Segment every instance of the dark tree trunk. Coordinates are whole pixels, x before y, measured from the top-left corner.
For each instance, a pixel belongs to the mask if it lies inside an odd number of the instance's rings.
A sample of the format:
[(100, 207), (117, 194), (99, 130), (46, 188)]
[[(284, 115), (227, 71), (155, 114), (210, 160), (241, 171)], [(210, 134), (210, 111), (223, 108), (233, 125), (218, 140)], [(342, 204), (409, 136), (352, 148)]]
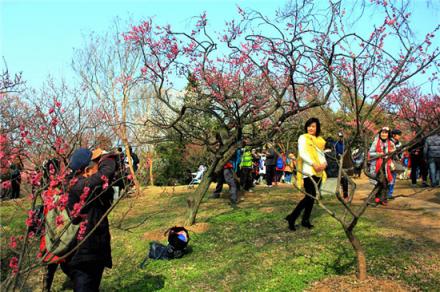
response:
[(360, 242), (357, 237), (353, 234), (352, 230), (349, 230), (344, 228), (344, 230), (356, 254), (357, 264), (357, 278), (362, 281), (367, 279), (367, 270), (366, 259), (365, 254)]

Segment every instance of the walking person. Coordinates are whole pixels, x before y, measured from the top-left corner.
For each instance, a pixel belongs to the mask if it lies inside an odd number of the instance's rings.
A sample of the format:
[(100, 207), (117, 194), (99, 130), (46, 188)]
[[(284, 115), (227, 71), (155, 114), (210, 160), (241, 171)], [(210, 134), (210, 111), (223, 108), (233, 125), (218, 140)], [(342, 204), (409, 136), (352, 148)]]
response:
[(423, 155), (424, 141), (421, 141), (409, 148), (410, 156), (411, 170), (410, 175), (411, 179), (412, 187), (417, 187), (417, 181), (419, 174), (422, 179), (422, 187), (426, 187), (428, 186), (427, 182), (428, 170), (427, 164)]
[(263, 179), (267, 181), (266, 176), (266, 155), (262, 153), (262, 154), (258, 155), (260, 156), (260, 159), (258, 165), (259, 176), (258, 180), (260, 184), (261, 183)]
[(252, 149), (251, 153), (252, 155), (252, 186), (254, 186), (257, 184), (259, 184), (259, 174), (260, 176), (259, 170), (260, 156), (257, 152), (256, 149)]
[[(391, 131), (391, 141), (394, 143), (395, 147), (395, 151), (400, 151), (402, 146), (400, 140), (402, 133), (399, 129), (395, 129)], [(391, 183), (389, 185), (389, 191), (387, 195), (388, 200), (391, 200), (395, 198), (393, 197), (395, 182), (396, 184), (397, 173), (396, 168), (392, 173), (393, 179)], [(397, 153), (393, 155), (393, 160), (398, 162), (399, 164), (402, 158), (402, 153)]]
[(296, 231), (295, 222), (304, 209), (301, 225), (310, 229), (314, 227), (310, 221), (310, 217), (314, 204), (316, 193), (316, 187), (320, 187), (321, 183), (325, 180), (326, 176), (325, 169), (327, 166), (324, 151), (326, 141), (320, 136), (321, 129), (319, 119), (315, 118), (310, 118), (305, 124), (304, 131), (306, 132), (300, 136), (298, 140), (297, 176), (297, 181), (298, 187), (304, 186), (305, 195), (292, 212), (285, 218), (288, 222), (290, 230)]
[(237, 177), (233, 170), (233, 163), (232, 158), (223, 166), (223, 170), (218, 174), (217, 179), (217, 184), (213, 194), (209, 197), (214, 199), (219, 198), (223, 188), (223, 184), (226, 182), (229, 187), (230, 199), (230, 203), (232, 207), (236, 207), (239, 201), (238, 198), (239, 185), (237, 179)]
[[(344, 140), (344, 136), (343, 132), (339, 132), (338, 135), (338, 141), (334, 144), (335, 148), (337, 161), (339, 164), (340, 160), (340, 159), (344, 152), (345, 148)], [(348, 178), (343, 174), (342, 174), (340, 182), (342, 187), (343, 193), (343, 197), (344, 199), (348, 199)], [(346, 155), (344, 156), (343, 163), (342, 167), (345, 168), (349, 167), (347, 158), (351, 159), (350, 155), (351, 155), (350, 151), (347, 151)], [(347, 165), (344, 165), (344, 161), (345, 163)], [(339, 171), (339, 166), (338, 168), (338, 173)]]
[(425, 142), (424, 147), (424, 155), (427, 161), (428, 165), (429, 174), (431, 182), (431, 187), (435, 187), (439, 186), (440, 174), (440, 134), (438, 133), (428, 137)]
[(253, 158), (251, 148), (251, 147), (247, 145), (249, 144), (249, 140), (245, 139), (243, 142), (244, 146), (242, 150), (242, 155), (240, 165), (240, 185), (241, 187), (244, 191), (252, 193), (254, 191), (251, 189), (253, 186), (252, 176)]
[(391, 184), (393, 180), (392, 169), (391, 170), (392, 161), (392, 157), (386, 155), (391, 152), (395, 151), (395, 147), (394, 143), (390, 140), (390, 129), (387, 127), (383, 127), (376, 136), (373, 141), (370, 148), (369, 152), (369, 156), (371, 160), (370, 169), (370, 173), (375, 176), (380, 184), (382, 184), (382, 188), (380, 192), (377, 193), (375, 200), (375, 204), (380, 204), (387, 205), (387, 195), (389, 191), (389, 184)]
[(286, 156), (284, 152), (280, 150), (280, 154), (277, 159), (276, 163), (275, 174), (275, 184), (278, 184), (279, 182), (283, 182), (283, 178), (285, 166)]
[(284, 171), (284, 175), (285, 179), (284, 179), (287, 184), (292, 184), (291, 180), (292, 176), (295, 166), (295, 156), (291, 151), (287, 156)]
[[(63, 270), (73, 282), (75, 292), (98, 291), (103, 273), (105, 267), (111, 268), (112, 264), (109, 223), (106, 214), (112, 203), (113, 195), (113, 189), (111, 186), (117, 166), (116, 155), (109, 154), (97, 156), (94, 162), (91, 161), (93, 154), (90, 150), (84, 148), (80, 148), (73, 153), (68, 167), (72, 169), (73, 177), (70, 184), (72, 185), (69, 190), (67, 207), (75, 224), (79, 224), (85, 229), (80, 229), (79, 233), (82, 233), (84, 240), (79, 235), (72, 246), (78, 247), (76, 251), (61, 264)], [(78, 211), (78, 205), (85, 200), (85, 204)]]
[(266, 172), (266, 176), (267, 186), (271, 188), (275, 178), (276, 163), (278, 158), (278, 156), (273, 148), (273, 145), (269, 142), (266, 146), (266, 158), (265, 162)]

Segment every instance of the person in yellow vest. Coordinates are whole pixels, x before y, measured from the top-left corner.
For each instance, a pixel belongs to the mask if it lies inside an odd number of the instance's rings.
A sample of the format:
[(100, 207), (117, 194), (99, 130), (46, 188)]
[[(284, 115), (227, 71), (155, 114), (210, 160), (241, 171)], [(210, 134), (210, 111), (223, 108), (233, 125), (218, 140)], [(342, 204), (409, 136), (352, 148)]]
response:
[(299, 188), (303, 187), (306, 194), (291, 213), (285, 219), (289, 222), (289, 230), (296, 231), (295, 222), (300, 215), (304, 209), (301, 225), (310, 229), (314, 227), (310, 222), (310, 217), (314, 203), (317, 189), (326, 178), (325, 168), (327, 167), (324, 151), (326, 141), (320, 136), (320, 121), (316, 118), (310, 118), (305, 124), (305, 134), (301, 135), (298, 140), (297, 176), (297, 185)]
[(253, 187), (252, 176), (253, 158), (251, 150), (251, 147), (248, 145), (250, 140), (246, 139), (243, 141), (243, 145), (242, 154), (240, 165), (240, 184), (242, 188), (245, 192), (248, 192), (252, 193), (253, 191), (251, 188)]

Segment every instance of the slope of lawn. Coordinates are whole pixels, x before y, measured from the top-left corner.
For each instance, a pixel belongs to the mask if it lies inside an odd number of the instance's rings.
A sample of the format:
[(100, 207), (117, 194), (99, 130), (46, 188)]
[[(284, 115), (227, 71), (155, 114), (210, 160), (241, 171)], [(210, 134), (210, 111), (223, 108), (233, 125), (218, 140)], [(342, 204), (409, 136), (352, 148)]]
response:
[[(169, 188), (146, 188), (140, 197), (123, 199), (111, 216), (112, 229), (113, 269), (105, 271), (101, 287), (102, 291), (299, 291), (309, 288), (311, 283), (335, 275), (354, 275), (356, 265), (353, 251), (338, 223), (316, 205), (312, 217), (315, 228), (311, 230), (300, 228), (295, 232), (289, 232), (284, 217), (301, 197), (288, 185), (270, 189), (258, 186), (255, 193), (246, 195), (245, 200), (236, 210), (227, 205), (227, 193), (221, 199), (205, 199), (201, 206), (197, 224), (191, 228), (191, 252), (180, 259), (167, 261), (161, 260), (147, 260), (147, 264), (141, 269), (140, 264), (147, 254), (150, 241), (156, 240), (166, 243), (163, 233), (171, 226), (183, 224), (187, 214), (186, 201), (190, 191), (183, 187)], [(440, 284), (440, 244), (427, 238), (416, 236), (399, 229), (397, 221), (385, 209), (379, 213), (377, 209), (372, 213), (369, 209), (358, 225), (356, 232), (367, 252), (368, 273), (378, 278), (391, 279), (418, 290), (429, 291), (438, 291)], [(55, 280), (54, 291), (60, 291), (65, 277), (60, 271)], [(14, 206), (2, 204), (2, 215), (7, 216)], [(333, 205), (331, 198), (326, 198), (328, 205)]]

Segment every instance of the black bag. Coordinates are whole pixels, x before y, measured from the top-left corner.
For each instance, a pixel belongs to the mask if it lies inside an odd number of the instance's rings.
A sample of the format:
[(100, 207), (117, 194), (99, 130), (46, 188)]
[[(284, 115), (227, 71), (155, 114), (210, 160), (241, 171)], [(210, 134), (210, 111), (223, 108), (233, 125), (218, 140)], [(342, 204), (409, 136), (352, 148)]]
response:
[(148, 257), (152, 259), (169, 259), (168, 251), (168, 247), (158, 242), (154, 241), (152, 242), (150, 242), (150, 247)]
[(187, 252), (187, 248), (189, 240), (189, 235), (187, 230), (183, 227), (174, 226), (166, 231), (164, 235), (168, 234), (168, 240), (169, 244), (166, 246), (156, 241), (150, 242), (150, 248), (147, 256), (140, 265), (141, 268), (143, 268), (147, 262), (148, 258), (157, 260), (160, 259), (164, 259), (164, 260), (180, 258)]

